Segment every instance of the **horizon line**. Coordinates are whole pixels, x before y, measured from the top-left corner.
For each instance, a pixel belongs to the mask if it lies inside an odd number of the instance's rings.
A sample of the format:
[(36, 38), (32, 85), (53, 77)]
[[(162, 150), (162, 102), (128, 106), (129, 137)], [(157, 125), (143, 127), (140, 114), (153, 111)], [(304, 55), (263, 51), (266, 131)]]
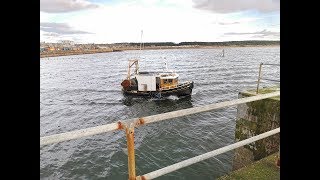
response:
[[(143, 43), (143, 44), (150, 43), (172, 43), (176, 44), (185, 43), (217, 43), (234, 42), (252, 42), (256, 41), (265, 42), (280, 42), (280, 40), (235, 40), (233, 41), (184, 41), (180, 42), (166, 41), (148, 42), (142, 42)], [(140, 44), (141, 42), (121, 42), (107, 43), (96, 43), (92, 42), (90, 43), (75, 43), (78, 44), (119, 44), (132, 43), (136, 43)], [(52, 42), (40, 41), (40, 43), (60, 43), (58, 42)], [(63, 41), (70, 41), (74, 42), (76, 41), (68, 40), (60, 40)]]

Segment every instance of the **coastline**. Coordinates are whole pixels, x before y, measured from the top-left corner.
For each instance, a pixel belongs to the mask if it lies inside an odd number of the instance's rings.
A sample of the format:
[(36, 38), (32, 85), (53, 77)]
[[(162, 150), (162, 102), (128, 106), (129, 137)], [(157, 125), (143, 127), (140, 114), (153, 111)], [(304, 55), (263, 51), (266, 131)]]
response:
[[(76, 51), (62, 51), (52, 52), (40, 53), (40, 58), (52, 57), (65, 56), (75, 55), (90, 54), (102, 53), (113, 52), (125, 51), (132, 50), (139, 50), (139, 48), (135, 47), (124, 47), (126, 48), (108, 49), (86, 50)], [(161, 46), (149, 47), (145, 47), (141, 50), (152, 50), (171, 49), (224, 49), (238, 47), (276, 47), (281, 45), (279, 44), (271, 44), (269, 45), (238, 45), (218, 46), (170, 46)]]

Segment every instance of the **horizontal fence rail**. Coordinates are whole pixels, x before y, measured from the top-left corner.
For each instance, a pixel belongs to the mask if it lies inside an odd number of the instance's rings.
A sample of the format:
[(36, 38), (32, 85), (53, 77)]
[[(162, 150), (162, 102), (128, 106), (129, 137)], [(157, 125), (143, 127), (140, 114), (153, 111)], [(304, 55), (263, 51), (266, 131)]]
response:
[(260, 78), (261, 80), (272, 81), (276, 82), (280, 82), (280, 80), (268, 79), (264, 78)]
[(155, 171), (151, 172), (141, 176), (136, 177), (137, 180), (146, 180), (153, 179), (177, 170), (191, 165), (196, 163), (207, 159), (218, 155), (235, 149), (240, 147), (254, 142), (259, 140), (270, 136), (276, 134), (280, 132), (280, 128), (276, 128), (276, 129), (269, 131), (253, 137), (237, 142), (233, 144), (229, 145), (223, 147), (192, 158), (174, 164)]
[(88, 128), (74, 131), (57, 134), (47, 136), (43, 137), (40, 137), (40, 146), (55, 143), (57, 143), (74, 139), (100, 134), (116, 130), (124, 129), (130, 126), (138, 127), (142, 125), (170, 119), (184, 116), (199, 113), (230, 106), (241, 104), (254, 101), (265, 99), (273, 97), (280, 96), (280, 91), (264, 94), (260, 94), (255, 96), (237, 99), (203, 106), (191, 108), (170, 112), (155, 115), (144, 117), (138, 118), (134, 118), (109, 124)]
[(263, 65), (267, 65), (280, 66), (280, 64), (274, 64), (262, 63)]

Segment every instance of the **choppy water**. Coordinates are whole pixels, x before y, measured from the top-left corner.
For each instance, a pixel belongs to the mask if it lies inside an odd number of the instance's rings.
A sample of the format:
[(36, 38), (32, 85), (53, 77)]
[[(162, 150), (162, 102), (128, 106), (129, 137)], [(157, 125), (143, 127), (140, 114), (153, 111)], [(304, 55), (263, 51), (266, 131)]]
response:
[[(131, 118), (145, 116), (236, 99), (239, 91), (256, 87), (259, 62), (280, 64), (280, 47), (242, 47), (240, 48), (225, 48), (225, 57), (221, 57), (221, 49), (150, 50), (141, 52), (140, 70), (157, 70), (164, 67), (164, 62), (168, 63), (169, 68), (174, 69), (180, 74), (180, 81), (194, 80), (194, 87), (192, 96), (187, 98), (170, 97), (162, 100), (135, 99), (126, 99), (121, 93), (121, 82), (126, 76), (128, 60), (139, 56), (139, 51), (130, 51), (46, 58), (42, 58), (40, 64), (40, 136), (43, 136), (96, 126)], [(236, 106), (218, 110), (150, 124), (135, 129), (135, 140), (137, 175), (141, 175), (224, 146), (234, 142), (234, 135), (236, 115)], [(117, 131), (40, 147), (40, 179), (127, 179), (127, 160), (125, 135), (123, 131)], [(229, 152), (160, 177), (159, 179), (214, 179), (230, 171), (232, 167), (233, 152)], [(278, 67), (267, 67), (263, 67), (263, 77), (273, 79), (279, 79), (280, 71)], [(261, 86), (267, 86), (271, 82), (264, 82)]]

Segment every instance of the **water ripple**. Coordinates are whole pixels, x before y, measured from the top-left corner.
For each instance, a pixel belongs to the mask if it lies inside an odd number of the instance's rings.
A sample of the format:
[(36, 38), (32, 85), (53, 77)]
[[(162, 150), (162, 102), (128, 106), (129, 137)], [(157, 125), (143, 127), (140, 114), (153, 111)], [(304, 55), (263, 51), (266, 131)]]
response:
[[(140, 70), (158, 70), (164, 67), (164, 62), (167, 62), (168, 66), (180, 74), (180, 81), (193, 80), (194, 86), (192, 97), (178, 98), (174, 96), (162, 99), (128, 98), (122, 96), (120, 82), (126, 77), (127, 60), (137, 56), (139, 51), (130, 51), (45, 58), (40, 59), (40, 136), (49, 135), (116, 122), (120, 120), (151, 115), (236, 99), (239, 91), (256, 87), (258, 68), (261, 62), (279, 64), (280, 60), (279, 56), (280, 52), (279, 47), (248, 47), (244, 48), (225, 48), (225, 57), (220, 57), (221, 49), (145, 50), (141, 55)], [(234, 142), (236, 107), (229, 107), (209, 112), (201, 113), (150, 124), (136, 128), (135, 133), (136, 161), (137, 174), (144, 174), (172, 164), (219, 148)], [(40, 147), (40, 179), (127, 179), (127, 167), (126, 142), (124, 131), (116, 131), (79, 139)], [(230, 171), (232, 167), (233, 152), (228, 152), (158, 178), (159, 179), (214, 179)], [(264, 68), (263, 77), (279, 79), (281, 70), (274, 68)], [(261, 86), (269, 85), (269, 82), (264, 82)]]

